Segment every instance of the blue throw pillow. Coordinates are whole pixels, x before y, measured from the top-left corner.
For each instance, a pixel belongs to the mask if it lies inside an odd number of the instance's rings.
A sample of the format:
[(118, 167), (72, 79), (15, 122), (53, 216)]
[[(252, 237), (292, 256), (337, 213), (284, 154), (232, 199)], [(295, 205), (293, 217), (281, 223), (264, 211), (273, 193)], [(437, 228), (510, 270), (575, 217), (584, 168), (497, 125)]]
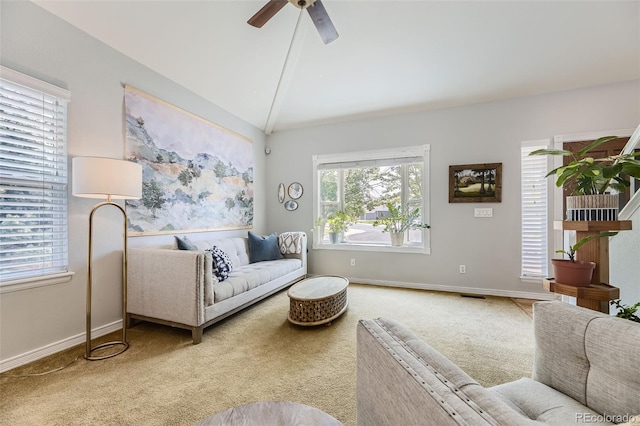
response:
[(180, 250), (185, 250), (194, 251), (198, 250), (198, 247), (189, 239), (186, 236), (182, 237), (174, 236), (175, 239), (177, 244), (177, 248)]
[(213, 274), (217, 277), (219, 283), (227, 279), (229, 275), (233, 268), (233, 263), (225, 252), (220, 248), (214, 245), (211, 249), (206, 250), (211, 252), (213, 260), (212, 267)]
[(248, 231), (249, 259), (251, 264), (252, 263), (263, 261), (275, 260), (283, 258), (278, 245), (278, 240), (276, 232), (266, 236), (260, 236)]

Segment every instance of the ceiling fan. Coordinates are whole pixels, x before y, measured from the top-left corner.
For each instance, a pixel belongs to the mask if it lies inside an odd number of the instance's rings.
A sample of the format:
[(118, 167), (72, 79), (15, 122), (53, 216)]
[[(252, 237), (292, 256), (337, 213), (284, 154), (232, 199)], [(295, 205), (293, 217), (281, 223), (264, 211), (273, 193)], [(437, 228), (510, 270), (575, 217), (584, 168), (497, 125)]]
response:
[(289, 2), (300, 9), (307, 9), (308, 12), (324, 43), (327, 44), (337, 39), (338, 34), (323, 5), (321, 0), (271, 0), (246, 22), (251, 25), (257, 28), (261, 28), (268, 21)]

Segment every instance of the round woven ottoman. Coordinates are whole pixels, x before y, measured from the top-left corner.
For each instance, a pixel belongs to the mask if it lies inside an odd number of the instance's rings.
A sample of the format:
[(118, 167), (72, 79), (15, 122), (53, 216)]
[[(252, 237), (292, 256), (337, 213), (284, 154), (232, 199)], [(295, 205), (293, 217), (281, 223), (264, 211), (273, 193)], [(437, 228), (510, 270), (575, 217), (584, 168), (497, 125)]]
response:
[(346, 311), (348, 303), (347, 296), (347, 289), (349, 282), (347, 278), (340, 276), (333, 276), (327, 275), (306, 279), (296, 284), (289, 289), (288, 294), (290, 301), (290, 307), (288, 316), (288, 320), (293, 324), (305, 326), (313, 326), (323, 324), (328, 324)]

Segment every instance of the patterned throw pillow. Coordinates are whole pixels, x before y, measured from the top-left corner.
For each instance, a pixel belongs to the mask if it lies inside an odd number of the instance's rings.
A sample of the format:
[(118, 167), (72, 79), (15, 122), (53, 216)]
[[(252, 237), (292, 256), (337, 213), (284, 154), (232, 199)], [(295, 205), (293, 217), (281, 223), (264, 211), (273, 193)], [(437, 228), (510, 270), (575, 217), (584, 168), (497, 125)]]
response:
[(233, 263), (225, 252), (220, 248), (214, 245), (211, 249), (206, 250), (211, 252), (213, 260), (212, 268), (214, 274), (217, 278), (219, 283), (226, 280), (233, 268)]

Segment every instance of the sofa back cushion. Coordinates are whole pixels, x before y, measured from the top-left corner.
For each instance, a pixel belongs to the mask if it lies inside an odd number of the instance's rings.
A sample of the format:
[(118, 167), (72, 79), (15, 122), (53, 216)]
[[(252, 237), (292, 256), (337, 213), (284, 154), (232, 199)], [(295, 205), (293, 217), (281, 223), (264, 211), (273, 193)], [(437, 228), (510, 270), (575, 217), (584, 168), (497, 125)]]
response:
[(621, 415), (640, 412), (640, 370), (638, 362), (638, 353), (640, 353), (640, 325), (624, 319), (617, 318), (598, 312), (559, 302), (536, 302), (534, 306), (534, 331), (536, 344), (533, 374), (533, 379), (545, 384), (567, 395), (601, 414)]
[(587, 357), (590, 363), (590, 369), (587, 381), (587, 406), (603, 414), (614, 416), (625, 414), (633, 415), (640, 412), (640, 324), (629, 320), (612, 317), (600, 317), (590, 323), (585, 336), (585, 345)]

